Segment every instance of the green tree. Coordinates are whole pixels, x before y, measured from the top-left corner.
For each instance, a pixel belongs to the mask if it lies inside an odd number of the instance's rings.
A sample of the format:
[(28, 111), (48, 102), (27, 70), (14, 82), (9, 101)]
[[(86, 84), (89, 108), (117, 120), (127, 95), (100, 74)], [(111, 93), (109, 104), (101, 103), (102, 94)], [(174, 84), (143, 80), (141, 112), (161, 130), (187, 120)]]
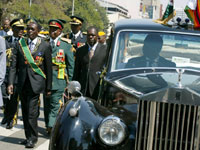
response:
[[(48, 28), (47, 24), (49, 19), (54, 18), (58, 18), (63, 19), (69, 22), (72, 10), (72, 0), (32, 0), (32, 4), (30, 8), (29, 4), (29, 0), (1, 0), (0, 3), (0, 17), (5, 17), (3, 16), (11, 17), (11, 19), (19, 17), (25, 19), (29, 18), (30, 15), (32, 19), (33, 18), (36, 18), (41, 23), (44, 28)], [(79, 16), (83, 18), (84, 18), (85, 22), (83, 26), (83, 31), (84, 29), (85, 31), (88, 26), (94, 25), (100, 29), (101, 30), (102, 30), (106, 27), (108, 23), (108, 19), (107, 19), (105, 10), (99, 6), (97, 2), (94, 0), (75, 0), (75, 15)], [(70, 27), (69, 23), (68, 22), (65, 26), (65, 31), (70, 31)]]
[(96, 26), (99, 30), (103, 30), (107, 27), (108, 23), (108, 18), (107, 18), (105, 9), (101, 8), (98, 3), (94, 0), (84, 0), (78, 1), (80, 0), (75, 0), (75, 4), (74, 15), (82, 17), (85, 21), (84, 25), (83, 23), (83, 28), (85, 31), (87, 27), (92, 26)]

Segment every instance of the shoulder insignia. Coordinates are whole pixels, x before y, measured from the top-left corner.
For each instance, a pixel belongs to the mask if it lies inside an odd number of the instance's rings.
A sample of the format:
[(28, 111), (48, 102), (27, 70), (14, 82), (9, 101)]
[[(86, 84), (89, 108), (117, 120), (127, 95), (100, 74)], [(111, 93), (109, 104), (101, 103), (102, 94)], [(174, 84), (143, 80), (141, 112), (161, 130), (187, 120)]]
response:
[(87, 35), (87, 32), (81, 32), (85, 35)]
[(60, 39), (63, 41), (67, 42), (67, 43), (71, 44), (71, 39), (66, 39), (68, 38), (61, 37)]
[(70, 33), (65, 33), (62, 37), (69, 39), (69, 37)]
[(6, 55), (8, 59), (10, 59), (12, 54), (12, 49), (10, 48), (6, 50)]
[(76, 49), (72, 46), (71, 51), (74, 53), (76, 53)]

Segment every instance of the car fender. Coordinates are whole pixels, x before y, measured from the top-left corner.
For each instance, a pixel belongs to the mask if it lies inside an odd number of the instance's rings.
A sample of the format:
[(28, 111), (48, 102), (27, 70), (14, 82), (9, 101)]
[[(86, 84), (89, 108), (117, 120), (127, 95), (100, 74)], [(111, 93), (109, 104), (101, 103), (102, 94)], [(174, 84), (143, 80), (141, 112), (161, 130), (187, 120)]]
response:
[[(95, 101), (88, 98), (80, 97), (80, 98), (72, 100), (69, 101), (65, 106), (59, 115), (57, 119), (57, 122), (53, 130), (54, 135), (51, 136), (51, 140), (50, 145), (51, 149), (67, 150), (80, 149), (83, 147), (87, 149), (94, 149), (93, 145), (98, 145), (97, 142), (98, 134), (97, 130), (99, 125), (103, 119), (107, 116), (112, 114), (111, 112), (106, 109), (106, 108), (101, 106), (96, 102)], [(77, 113), (73, 114), (73, 113), (69, 114), (73, 109), (77, 109)], [(59, 147), (56, 146), (58, 145), (51, 145), (51, 143), (58, 143)]]

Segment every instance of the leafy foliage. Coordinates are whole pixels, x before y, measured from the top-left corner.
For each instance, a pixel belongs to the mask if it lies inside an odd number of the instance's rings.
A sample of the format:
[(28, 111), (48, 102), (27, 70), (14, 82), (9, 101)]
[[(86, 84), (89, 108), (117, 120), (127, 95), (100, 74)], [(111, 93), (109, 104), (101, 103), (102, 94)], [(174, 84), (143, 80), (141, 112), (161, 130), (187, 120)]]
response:
[[(12, 18), (10, 19), (17, 18), (21, 18), (26, 19), (30, 17), (32, 18), (36, 18), (41, 23), (44, 28), (48, 29), (48, 20), (54, 18), (58, 18), (63, 19), (69, 22), (70, 21), (70, 17), (72, 14), (72, 0), (31, 0), (31, 7), (29, 3), (30, 0), (1, 0), (0, 3), (0, 18), (4, 17), (6, 16)], [(96, 26), (97, 27), (101, 30), (102, 30), (108, 25), (108, 21), (105, 10), (98, 5), (98, 3), (94, 0), (74, 0), (75, 4), (74, 15), (81, 17), (82, 17), (85, 21), (83, 25), (83, 30), (87, 31), (86, 30), (86, 28), (92, 25)], [(70, 26), (68, 22), (67, 24), (65, 24), (65, 29), (66, 31), (70, 31)]]

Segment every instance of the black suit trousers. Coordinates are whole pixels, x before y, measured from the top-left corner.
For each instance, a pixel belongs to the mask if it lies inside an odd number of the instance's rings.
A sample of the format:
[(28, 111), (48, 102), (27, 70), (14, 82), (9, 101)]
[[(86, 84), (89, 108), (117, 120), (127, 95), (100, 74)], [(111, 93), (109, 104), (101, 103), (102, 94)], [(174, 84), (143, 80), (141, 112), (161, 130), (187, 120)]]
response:
[(18, 106), (18, 94), (16, 85), (14, 85), (14, 88), (13, 93), (10, 97), (10, 101), (9, 99), (5, 107), (5, 113), (7, 117), (8, 121), (11, 121), (14, 117), (17, 112)]
[[(7, 86), (9, 85), (6, 82), (3, 82), (3, 84), (1, 85), (2, 95), (3, 96), (3, 103), (5, 108), (8, 103), (9, 100), (9, 95), (7, 91)], [(4, 112), (4, 115), (7, 115), (6, 112)], [(5, 117), (5, 116), (4, 116)], [(7, 116), (6, 117), (7, 117)]]
[(16, 115), (18, 104), (18, 94), (16, 85), (14, 85), (14, 89), (13, 93), (10, 97), (9, 99), (9, 93), (8, 95), (7, 88), (8, 84), (7, 82), (3, 82), (2, 86), (1, 87), (3, 97), (3, 101), (5, 110), (4, 111), (4, 117), (7, 118), (8, 121), (11, 121), (14, 117), (15, 113)]
[(37, 141), (38, 137), (38, 128), (37, 121), (39, 114), (39, 98), (40, 94), (38, 94), (34, 93), (32, 88), (31, 85), (30, 81), (27, 76), (27, 78), (25, 82), (24, 86), (21, 93), (20, 94), (21, 103), (22, 107), (22, 113), (24, 126), (25, 134), (27, 140), (31, 140), (35, 142)]

